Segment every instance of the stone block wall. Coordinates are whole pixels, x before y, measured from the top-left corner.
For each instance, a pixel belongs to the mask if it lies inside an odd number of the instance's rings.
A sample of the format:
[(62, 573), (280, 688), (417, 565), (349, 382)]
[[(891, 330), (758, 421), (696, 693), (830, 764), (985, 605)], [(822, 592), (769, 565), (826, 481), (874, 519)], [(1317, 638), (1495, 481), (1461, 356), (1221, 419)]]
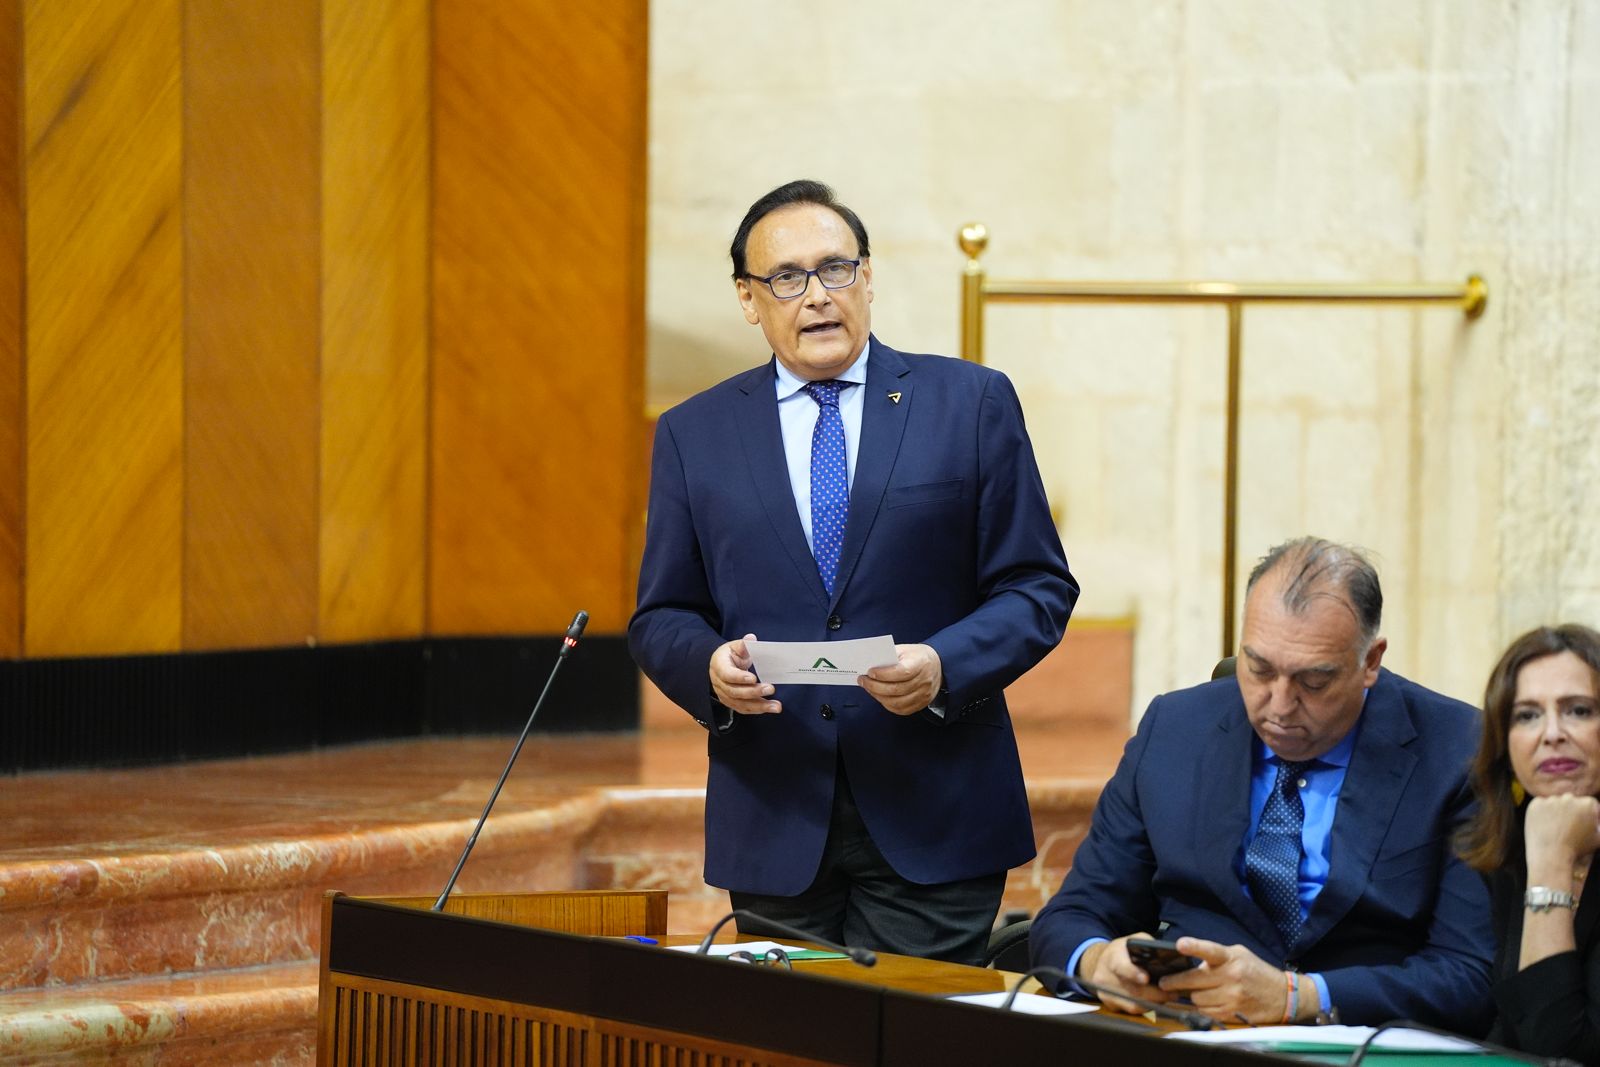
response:
[[(1279, 308), (1245, 312), (1240, 571), (1273, 542), (1308, 531), (1361, 544), (1375, 552), (1386, 585), (1390, 665), (1455, 695), (1475, 700), (1502, 644), (1539, 621), (1600, 619), (1600, 457), (1593, 428), (1600, 411), (1600, 184), (1600, 117), (1600, 8), (1577, 0), (1379, 0), (1333, 5), (1251, 0), (1025, 0), (987, 7), (820, 0), (804, 9), (658, 0), (651, 7), (648, 389), (653, 403), (670, 403), (764, 357), (761, 337), (736, 314), (725, 247), (747, 203), (779, 182), (806, 175), (832, 182), (873, 232), (877, 334), (903, 350), (956, 352), (961, 222), (983, 220), (994, 235), (985, 261), (995, 278), (1456, 281), (1478, 271), (1492, 287), (1487, 314), (1471, 325), (1449, 309)], [(1015, 379), (1074, 568), (1085, 585), (1081, 614), (1139, 618), (1132, 714), (1155, 694), (1205, 676), (1219, 647), (1225, 322), (1221, 310), (1076, 306), (991, 308), (987, 360)]]

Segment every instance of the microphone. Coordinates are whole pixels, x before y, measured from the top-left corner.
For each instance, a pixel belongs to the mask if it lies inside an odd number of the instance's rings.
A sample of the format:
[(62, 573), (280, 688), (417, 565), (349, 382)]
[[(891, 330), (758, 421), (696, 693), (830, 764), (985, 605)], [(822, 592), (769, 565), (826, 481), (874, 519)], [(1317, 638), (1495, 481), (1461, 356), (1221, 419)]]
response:
[(864, 967), (874, 967), (877, 961), (876, 954), (868, 949), (851, 947), (829, 941), (811, 933), (745, 909), (734, 909), (718, 921), (705, 936), (696, 950), (696, 955), (706, 955), (718, 931), (729, 921), (736, 918), (746, 918), (772, 928), (782, 935), (812, 942), (828, 950), (846, 955), (855, 963)]
[(442, 910), (508, 777), (562, 663), (581, 638), (589, 617), (586, 611), (578, 610), (564, 636), (562, 646), (543, 689), (489, 798), (443, 890), (430, 909), (437, 912)]
[(1113, 996), (1129, 1002), (1142, 1009), (1162, 1017), (1176, 1020), (1191, 1030), (1211, 1030), (1217, 1026), (1216, 1021), (1202, 1013), (1148, 1000), (1071, 975), (1057, 967), (1042, 965), (1033, 968), (1024, 973), (1011, 989), (1000, 1010), (1011, 1011), (1015, 999), (1028, 978), (1049, 977), (1067, 980), (1098, 996)]

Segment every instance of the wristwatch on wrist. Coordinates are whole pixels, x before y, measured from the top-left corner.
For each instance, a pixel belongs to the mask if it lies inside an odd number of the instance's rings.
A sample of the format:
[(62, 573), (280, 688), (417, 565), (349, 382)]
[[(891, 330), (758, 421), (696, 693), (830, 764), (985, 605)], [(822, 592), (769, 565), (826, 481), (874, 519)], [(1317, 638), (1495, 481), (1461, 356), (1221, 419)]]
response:
[(1578, 905), (1572, 893), (1556, 890), (1541, 886), (1531, 886), (1526, 891), (1524, 901), (1525, 908), (1532, 912), (1545, 912), (1555, 908), (1573, 909)]

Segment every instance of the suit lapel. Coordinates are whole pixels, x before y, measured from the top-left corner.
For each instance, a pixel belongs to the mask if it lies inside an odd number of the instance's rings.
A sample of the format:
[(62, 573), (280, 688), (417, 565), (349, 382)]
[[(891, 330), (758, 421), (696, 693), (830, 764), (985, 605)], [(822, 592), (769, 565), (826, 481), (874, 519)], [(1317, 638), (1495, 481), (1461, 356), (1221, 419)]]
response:
[(1231, 695), (1232, 703), (1198, 765), (1205, 768), (1193, 810), (1202, 813), (1218, 813), (1218, 818), (1205, 818), (1196, 839), (1206, 880), (1215, 896), (1265, 945), (1280, 944), (1280, 938), (1269, 916), (1244, 893), (1234, 864), (1249, 826), (1251, 785), (1255, 735), (1250, 726), (1235, 682)]
[(740, 394), (734, 400), (734, 410), (752, 484), (782, 547), (819, 603), (826, 606), (827, 596), (799, 519), (785, 455), (775, 396), (774, 372), (770, 363), (746, 373), (738, 383)]
[[(862, 424), (849, 511), (834, 590), (834, 602), (838, 601), (849, 581), (880, 508), (888, 481), (898, 456), (913, 398), (914, 380), (907, 365), (898, 353), (872, 337), (862, 404)], [(891, 392), (899, 393), (898, 402), (888, 399)]]
[(1402, 794), (1418, 760), (1407, 747), (1417, 733), (1401, 699), (1398, 685), (1386, 670), (1367, 695), (1359, 726), (1359, 733), (1338, 800), (1330, 843), (1330, 868), (1328, 881), (1313, 903), (1301, 936), (1301, 951), (1315, 943), (1345, 917), (1364, 890), (1379, 849), (1394, 818)]

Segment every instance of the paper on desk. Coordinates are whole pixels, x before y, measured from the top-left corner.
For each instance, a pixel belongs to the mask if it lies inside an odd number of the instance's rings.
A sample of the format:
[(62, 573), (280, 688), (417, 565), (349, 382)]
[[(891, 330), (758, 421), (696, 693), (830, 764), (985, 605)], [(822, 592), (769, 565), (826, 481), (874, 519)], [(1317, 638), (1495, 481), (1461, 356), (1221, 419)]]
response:
[[(1225, 1030), (1171, 1032), (1166, 1037), (1183, 1040), (1220, 1044), (1246, 1044), (1284, 1050), (1305, 1051), (1335, 1051), (1355, 1049), (1373, 1033), (1374, 1027), (1344, 1025), (1310, 1026), (1283, 1025)], [(1373, 1048), (1386, 1051), (1462, 1053), (1481, 1051), (1480, 1046), (1468, 1040), (1437, 1035), (1418, 1030), (1388, 1029), (1374, 1041)]]
[(874, 637), (840, 641), (810, 642), (788, 642), (749, 640), (745, 643), (753, 662), (755, 672), (763, 683), (775, 684), (855, 685), (858, 677), (874, 667), (892, 665), (898, 662), (893, 637), (888, 634)]
[[(1019, 993), (1012, 1005), (1012, 1010), (1026, 1014), (1039, 1014), (1043, 1015), (1084, 1013), (1098, 1010), (1099, 1004), (1068, 1001), (1053, 997), (1030, 993)], [(1009, 994), (1005, 992), (954, 995), (945, 998), (952, 1001), (1001, 1008)]]
[[(796, 953), (804, 951), (801, 946), (780, 944), (772, 941), (745, 942), (714, 944), (709, 947), (707, 954), (711, 956), (724, 957), (738, 951), (746, 951), (758, 957), (773, 948), (783, 949), (786, 953)], [(699, 951), (696, 943), (683, 945), (669, 946), (670, 950), (692, 953)]]

